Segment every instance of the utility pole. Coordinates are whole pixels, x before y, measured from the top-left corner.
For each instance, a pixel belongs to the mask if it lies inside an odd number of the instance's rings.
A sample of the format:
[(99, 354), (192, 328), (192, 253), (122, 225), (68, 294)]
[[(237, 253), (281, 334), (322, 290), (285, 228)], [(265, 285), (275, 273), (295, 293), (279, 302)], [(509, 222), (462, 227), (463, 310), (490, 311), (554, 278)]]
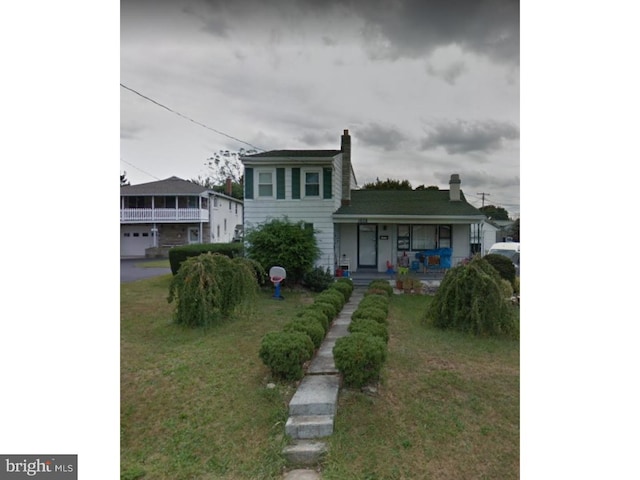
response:
[(482, 195), (482, 209), (485, 205), (485, 194), (486, 196), (490, 196), (490, 193), (480, 192), (476, 194), (478, 195)]

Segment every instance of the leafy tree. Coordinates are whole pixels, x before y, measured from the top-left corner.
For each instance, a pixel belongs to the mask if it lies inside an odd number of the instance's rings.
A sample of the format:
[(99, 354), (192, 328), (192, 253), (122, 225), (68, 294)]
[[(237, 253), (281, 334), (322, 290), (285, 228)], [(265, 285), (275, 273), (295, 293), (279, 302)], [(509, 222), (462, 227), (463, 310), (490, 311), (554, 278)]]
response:
[(483, 212), (489, 219), (496, 220), (509, 220), (509, 216), (507, 210), (502, 207), (491, 205), (487, 205), (478, 209)]
[(313, 269), (316, 259), (319, 258), (320, 252), (313, 229), (306, 227), (305, 222), (301, 221), (296, 223), (290, 222), (287, 217), (283, 219), (274, 219), (256, 228), (249, 229), (245, 234), (245, 240), (247, 244), (247, 253), (248, 257), (258, 262), (268, 271), (273, 266), (280, 266), (286, 269), (288, 282), (292, 284), (300, 283), (306, 274)]
[(517, 336), (517, 327), (514, 316), (505, 301), (502, 286), (502, 279), (498, 273), (484, 258), (475, 257), (466, 265), (458, 265), (447, 272), (433, 300), (427, 308), (425, 319), (432, 321), (434, 326), (444, 329), (452, 329), (477, 335), (512, 335)]
[[(199, 175), (199, 176), (190, 180), (191, 182), (202, 186), (206, 188), (223, 194), (228, 195), (227, 188), (226, 180), (220, 184), (215, 184), (213, 177), (206, 177)], [(232, 181), (232, 186), (231, 197), (242, 200), (244, 195), (242, 182), (243, 180), (243, 176), (239, 182)]]
[(250, 305), (257, 292), (258, 286), (255, 271), (246, 259), (240, 258), (231, 259), (224, 255), (213, 253), (205, 253), (198, 256), (190, 257), (184, 261), (177, 273), (172, 279), (169, 290), (168, 303), (175, 302), (174, 321), (179, 324), (195, 327), (208, 327), (227, 319), (234, 310), (243, 303)]
[(519, 232), (520, 228), (520, 218), (517, 218), (511, 228), (510, 231), (511, 236), (515, 242), (520, 242)]
[(407, 180), (396, 180), (387, 178), (385, 181), (381, 181), (378, 177), (375, 183), (365, 183), (362, 189), (375, 190), (412, 190), (411, 183)]

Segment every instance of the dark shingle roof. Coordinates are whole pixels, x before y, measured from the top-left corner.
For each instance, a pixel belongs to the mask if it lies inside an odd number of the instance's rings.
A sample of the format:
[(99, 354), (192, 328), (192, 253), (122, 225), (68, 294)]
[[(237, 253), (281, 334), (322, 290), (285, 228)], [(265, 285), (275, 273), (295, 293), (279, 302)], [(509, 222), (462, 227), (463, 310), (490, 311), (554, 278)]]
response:
[(122, 186), (120, 190), (120, 195), (197, 195), (207, 191), (207, 188), (192, 182), (174, 176), (163, 180), (135, 185)]
[(280, 158), (284, 157), (289, 158), (314, 158), (333, 157), (341, 152), (341, 150), (271, 150), (273, 151), (264, 152), (242, 157), (250, 160), (250, 159), (273, 158)]
[(482, 212), (468, 203), (461, 191), (461, 201), (449, 201), (449, 190), (432, 190), (402, 191), (380, 190), (352, 190), (351, 195), (351, 205), (340, 207), (334, 214), (347, 216), (356, 215), (389, 215), (398, 216), (402, 215), (415, 216), (439, 216), (443, 215), (452, 216), (483, 216)]

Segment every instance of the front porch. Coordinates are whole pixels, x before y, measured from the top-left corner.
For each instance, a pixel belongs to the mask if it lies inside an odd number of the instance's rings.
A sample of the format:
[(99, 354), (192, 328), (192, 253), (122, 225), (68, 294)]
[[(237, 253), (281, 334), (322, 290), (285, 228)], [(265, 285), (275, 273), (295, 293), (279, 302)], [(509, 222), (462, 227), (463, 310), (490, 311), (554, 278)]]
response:
[[(349, 277), (353, 282), (354, 286), (366, 286), (375, 280), (389, 280), (392, 286), (393, 286), (397, 277), (396, 273), (379, 272), (374, 268), (360, 268), (355, 272), (349, 272)], [(439, 270), (431, 270), (423, 272), (411, 272), (409, 276), (425, 284), (432, 285), (436, 283), (439, 284), (446, 274), (447, 269), (441, 269)]]

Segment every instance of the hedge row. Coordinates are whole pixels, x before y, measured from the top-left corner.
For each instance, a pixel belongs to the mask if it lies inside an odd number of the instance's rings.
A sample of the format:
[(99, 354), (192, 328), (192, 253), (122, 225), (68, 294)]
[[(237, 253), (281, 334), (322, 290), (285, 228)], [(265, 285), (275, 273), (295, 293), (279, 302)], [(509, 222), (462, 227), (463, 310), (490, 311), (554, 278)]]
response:
[(393, 293), (393, 289), (387, 282), (378, 280), (370, 283), (366, 292), (357, 309), (353, 314), (349, 328), (350, 335), (338, 339), (333, 350), (335, 365), (342, 374), (345, 385), (358, 388), (378, 380), (387, 354), (387, 344), (389, 337), (387, 329), (387, 319), (390, 297)]
[(304, 374), (303, 365), (312, 358), (315, 349), (319, 348), (329, 329), (331, 323), (341, 310), (350, 297), (353, 290), (353, 285), (349, 279), (339, 279), (328, 288), (317, 295), (312, 304), (304, 309), (292, 320), (284, 326), (282, 331), (269, 333), (263, 338), (259, 352), (259, 356), (265, 365), (270, 368), (272, 376), (285, 380), (299, 380)]

